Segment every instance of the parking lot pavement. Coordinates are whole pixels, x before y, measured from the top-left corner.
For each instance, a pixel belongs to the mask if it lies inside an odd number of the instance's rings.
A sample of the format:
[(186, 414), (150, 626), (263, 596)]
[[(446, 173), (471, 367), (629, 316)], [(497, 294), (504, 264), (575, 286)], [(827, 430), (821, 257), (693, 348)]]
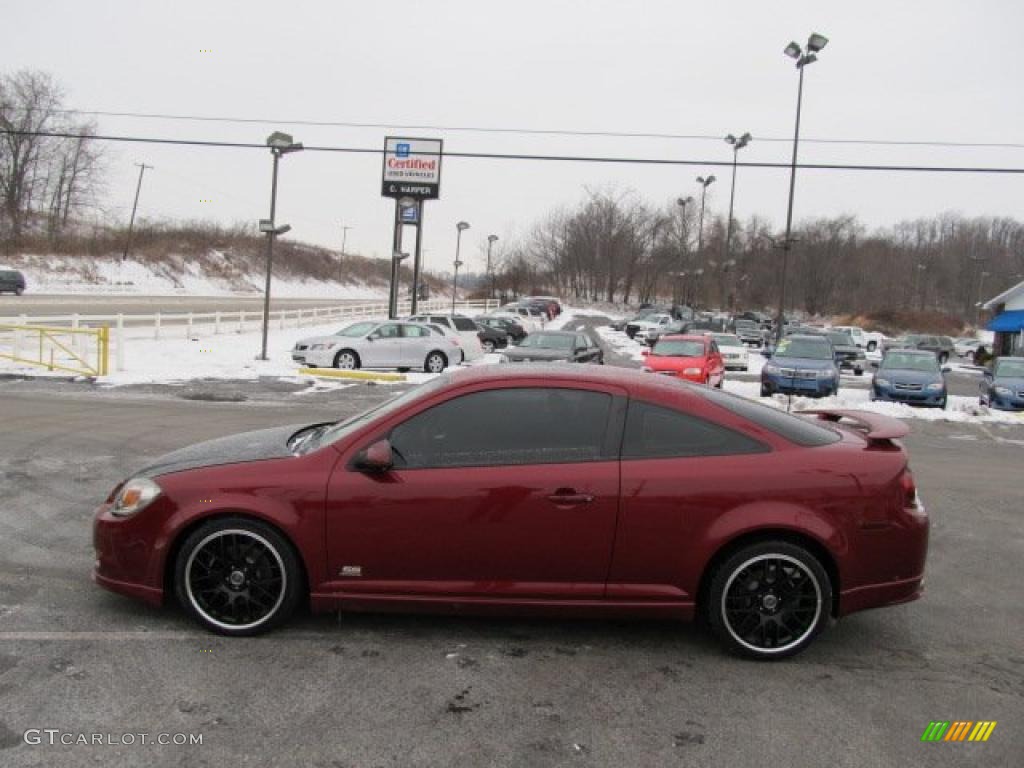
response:
[[(1019, 567), (1024, 558), (1019, 468), (1024, 457), (1024, 429), (916, 422), (907, 443), (919, 488), (934, 520), (925, 598), (917, 603), (850, 616), (828, 631), (802, 656), (778, 663), (752, 663), (725, 656), (702, 628), (674, 623), (489, 619), (362, 615), (302, 617), (283, 630), (255, 639), (227, 640), (199, 631), (174, 608), (158, 610), (100, 590), (90, 582), (92, 509), (127, 472), (161, 452), (222, 433), (329, 418), (378, 401), (393, 389), (362, 387), (321, 394), (317, 401), (284, 393), (276, 401), (218, 402), (187, 400), (163, 392), (109, 393), (69, 385), (37, 393), (24, 384), (0, 389), (0, 759), (5, 766), (151, 765), (470, 766), (895, 766), (1012, 765), (1024, 751), (1024, 601), (1020, 600)], [(203, 746), (38, 746), (22, 743), (29, 728), (56, 728), (67, 733), (199, 733)], [(919, 739), (930, 720), (998, 720), (987, 744), (924, 744)]]

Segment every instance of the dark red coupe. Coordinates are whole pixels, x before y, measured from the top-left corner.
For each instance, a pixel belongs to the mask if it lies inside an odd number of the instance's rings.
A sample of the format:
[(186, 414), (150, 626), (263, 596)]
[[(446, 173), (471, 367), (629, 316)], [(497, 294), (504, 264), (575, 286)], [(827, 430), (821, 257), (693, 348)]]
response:
[(95, 519), (96, 581), (106, 588), (159, 604), (172, 594), (203, 626), (226, 635), (254, 635), (281, 623), (307, 598), (313, 610), (461, 611), (689, 619), (702, 614), (728, 648), (754, 658), (778, 658), (800, 652), (834, 617), (920, 597), (929, 525), (899, 440), (908, 431), (902, 422), (868, 413), (829, 410), (801, 418), (717, 391), (625, 369), (557, 366), (490, 366), (452, 372), (344, 422), (263, 430), (206, 442), (168, 454), (114, 489)]

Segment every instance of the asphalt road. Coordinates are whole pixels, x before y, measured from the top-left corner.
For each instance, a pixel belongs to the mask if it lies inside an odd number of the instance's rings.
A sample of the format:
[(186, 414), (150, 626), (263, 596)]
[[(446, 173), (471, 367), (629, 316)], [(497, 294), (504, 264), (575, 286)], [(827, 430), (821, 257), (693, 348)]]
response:
[[(235, 312), (242, 310), (262, 311), (263, 299), (261, 295), (242, 297), (235, 296), (213, 297), (178, 296), (161, 297), (101, 295), (44, 295), (26, 294), (20, 297), (4, 293), (0, 298), (0, 317), (17, 316), (23, 314), (30, 316), (66, 315), (75, 314), (137, 314), (150, 315), (156, 313), (211, 313), (216, 311)], [(271, 310), (337, 306), (371, 303), (371, 300), (276, 298), (271, 294)]]
[[(238, 403), (206, 402), (139, 390), (104, 391), (71, 383), (38, 390), (32, 382), (0, 381), (0, 763), (6, 766), (148, 765), (153, 766), (812, 766), (987, 766), (1018, 764), (1024, 749), (1024, 606), (1019, 587), (1024, 545), (1019, 469), (1024, 455), (1024, 430), (916, 422), (907, 443), (916, 477), (933, 522), (926, 596), (921, 602), (850, 616), (821, 636), (805, 654), (783, 663), (752, 663), (724, 655), (703, 628), (675, 623), (444, 618), (401, 616), (305, 616), (267, 637), (228, 641), (197, 630), (176, 608), (157, 609), (105, 592), (90, 583), (92, 509), (130, 469), (169, 449), (225, 433), (337, 416), (377, 401), (393, 389), (363, 386), (313, 395), (289, 394)], [(31, 727), (73, 733), (202, 733), (203, 746), (56, 746), (24, 744), (22, 734)], [(922, 730), (935, 719), (996, 720), (999, 724), (986, 744), (921, 744)]]

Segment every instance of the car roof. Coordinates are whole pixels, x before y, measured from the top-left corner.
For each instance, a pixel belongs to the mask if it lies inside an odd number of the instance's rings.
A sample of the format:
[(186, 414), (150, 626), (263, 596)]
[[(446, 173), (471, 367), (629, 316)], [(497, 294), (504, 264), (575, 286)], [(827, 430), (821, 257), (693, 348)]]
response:
[(791, 334), (785, 338), (791, 340), (814, 341), (814, 342), (821, 341), (828, 341), (827, 335), (817, 334), (801, 333), (803, 334)]
[(704, 342), (709, 339), (709, 334), (667, 334), (660, 337), (660, 340), (692, 341), (697, 341)]
[(935, 359), (934, 353), (928, 350), (922, 350), (914, 348), (905, 348), (897, 347), (895, 348), (891, 348), (887, 350), (887, 354), (896, 352), (913, 356), (923, 357)]

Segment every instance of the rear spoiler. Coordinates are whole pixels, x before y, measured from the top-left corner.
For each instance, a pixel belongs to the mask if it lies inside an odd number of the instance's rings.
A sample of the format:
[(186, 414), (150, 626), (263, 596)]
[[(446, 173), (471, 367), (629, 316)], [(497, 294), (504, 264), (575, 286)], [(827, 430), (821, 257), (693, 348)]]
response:
[(815, 415), (821, 420), (837, 423), (844, 419), (853, 423), (851, 426), (861, 432), (869, 443), (881, 443), (904, 437), (909, 434), (910, 429), (905, 422), (892, 417), (866, 411), (839, 409), (818, 409), (799, 412), (803, 415)]

